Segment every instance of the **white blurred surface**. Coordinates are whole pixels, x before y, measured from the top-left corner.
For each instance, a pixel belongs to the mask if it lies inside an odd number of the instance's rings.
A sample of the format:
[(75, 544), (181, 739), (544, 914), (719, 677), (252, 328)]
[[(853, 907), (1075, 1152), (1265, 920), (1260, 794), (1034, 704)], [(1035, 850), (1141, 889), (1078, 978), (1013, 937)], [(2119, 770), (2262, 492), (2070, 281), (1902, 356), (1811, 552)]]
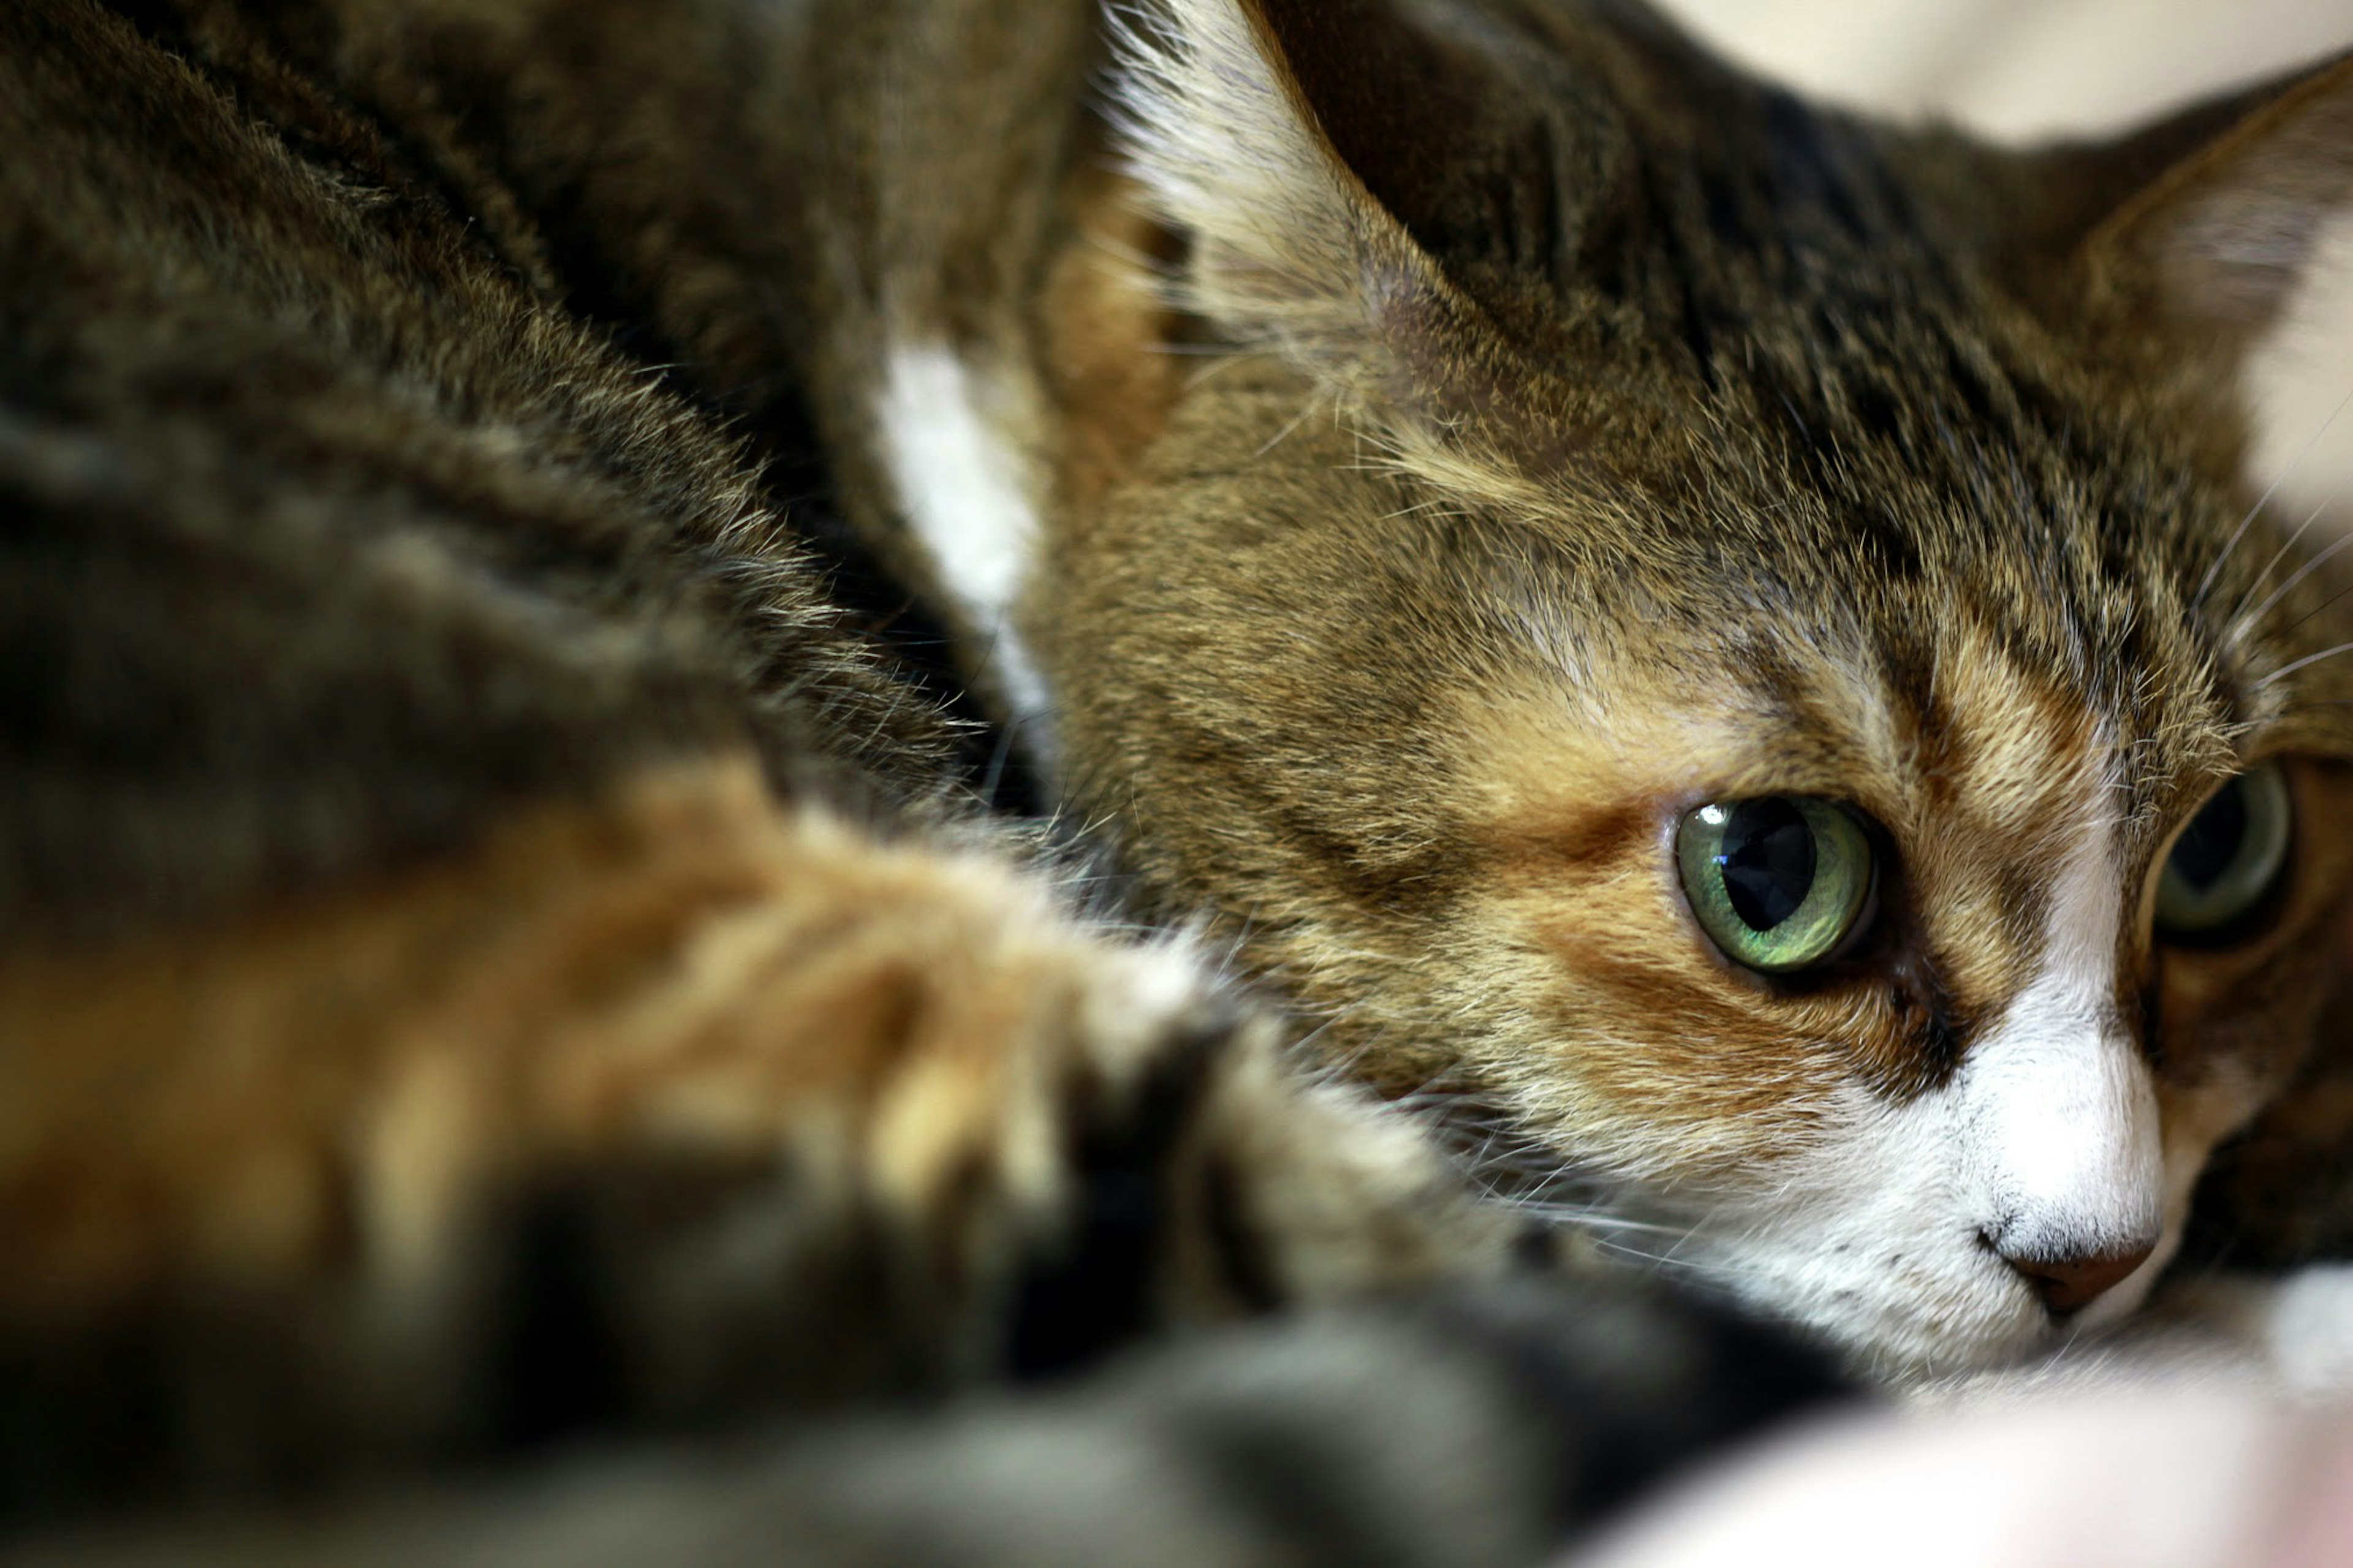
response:
[(2343, 1568), (2353, 1562), (2353, 1417), (2313, 1413), (2226, 1388), (2182, 1385), (1931, 1422), (1868, 1417), (1783, 1440), (1651, 1508), (1560, 1568)]
[(1894, 112), (1946, 114), (2000, 136), (2015, 137), (2102, 131), (2203, 92), (2313, 59), (2353, 44), (2353, 0), (1663, 0), (1665, 6), (1724, 48), (1781, 79), (1844, 101)]

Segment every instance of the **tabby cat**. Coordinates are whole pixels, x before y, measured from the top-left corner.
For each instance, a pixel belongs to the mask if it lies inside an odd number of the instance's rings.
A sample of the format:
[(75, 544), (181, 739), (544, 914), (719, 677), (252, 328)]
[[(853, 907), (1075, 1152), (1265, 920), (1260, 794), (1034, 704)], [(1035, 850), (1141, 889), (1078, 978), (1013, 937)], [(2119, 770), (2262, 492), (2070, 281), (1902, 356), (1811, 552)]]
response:
[[(2246, 493), (2235, 367), (2353, 184), (2353, 66), (2323, 67), (2103, 145), (2010, 153), (1816, 110), (1719, 64), (1636, 4), (1533, 0), (25, 0), (0, 12), (0, 1505), (20, 1522), (501, 1468), (493, 1490), (116, 1547), (435, 1560), (1517, 1563), (1701, 1449), (1820, 1395), (1829, 1378), (1780, 1335), (1596, 1267), (1595, 1252), (1645, 1253), (1891, 1375), (1999, 1364), (2131, 1310), (2181, 1244), (2209, 1154), (2276, 1102), (2197, 1218), (2235, 1260), (2305, 1261), (2342, 1240), (2329, 1057), (2310, 1061), (2348, 879), (2353, 625), (2316, 551)], [(588, 1441), (662, 1446), (522, 1489), (515, 1468)]]

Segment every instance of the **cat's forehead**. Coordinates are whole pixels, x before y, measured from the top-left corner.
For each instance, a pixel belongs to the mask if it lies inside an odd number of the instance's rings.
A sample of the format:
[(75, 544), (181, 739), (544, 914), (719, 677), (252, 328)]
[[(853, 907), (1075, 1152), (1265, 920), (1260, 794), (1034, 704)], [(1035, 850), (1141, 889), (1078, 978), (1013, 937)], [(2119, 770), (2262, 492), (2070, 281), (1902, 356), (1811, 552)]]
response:
[(2070, 745), (2117, 750), (2116, 782), (2140, 811), (2184, 775), (2215, 776), (2261, 715), (2260, 678), (2330, 625), (2304, 596), (2268, 594), (2312, 553), (2273, 514), (2250, 515), (2242, 489), (2170, 444), (2168, 419), (2102, 398), (2096, 384), (1974, 324), (1917, 310), (1880, 323), (1903, 349), (1874, 348), (1859, 335), (1757, 355), (1738, 385), (1720, 394), (1635, 504), (1612, 498), (1599, 530), (1589, 503), (1566, 503), (1559, 526), (1620, 554), (1620, 569), (1593, 572), (1589, 611), (1670, 663), (1715, 670), (1762, 717), (1830, 752), (1968, 760), (1998, 796)]
[(1967, 843), (1981, 860), (2056, 853), (2091, 821), (2116, 821), (2131, 837), (2154, 838), (2189, 801), (2239, 767), (2251, 731), (2244, 661), (2202, 617), (2172, 613), (2190, 592), (2159, 596), (2129, 563), (2079, 563), (2064, 572), (2040, 559), (1955, 552), (1894, 568), (1865, 552), (1820, 549), (1798, 561), (1753, 537), (1720, 541), (1724, 552), (1751, 551), (1746, 566), (1690, 556), (1691, 569), (1615, 582), (1575, 607), (1555, 600), (1527, 617), (1579, 622), (1574, 656), (1559, 636), (1537, 638), (1553, 668), (1545, 683), (1573, 682), (1602, 768), (1624, 776), (1591, 781), (1600, 793), (1675, 796), (1811, 794), (1862, 805), (1900, 838)]
[[(1862, 799), (1893, 827), (1960, 827), (1990, 839), (2030, 847), (2073, 829), (2096, 795), (2098, 815), (2149, 816), (2232, 771), (2245, 723), (2235, 699), (2242, 686), (2228, 653), (2195, 621), (2165, 622), (2123, 582), (2067, 582), (2063, 574), (1998, 561), (1953, 562), (1905, 578), (1851, 556), (1760, 616), (1727, 650), (1718, 670), (1721, 697), (1701, 696), (1685, 681), (1650, 689), (1665, 707), (1715, 711), (1715, 730), (1742, 783), (1766, 786), (1802, 754), (1830, 764), (1801, 783), (1773, 784)], [(1755, 715), (1755, 730), (1724, 719), (1743, 710)]]
[[(2146, 813), (2179, 787), (2200, 788), (2231, 766), (2232, 721), (2219, 696), (2171, 669), (2154, 676), (2119, 666), (2115, 644), (2101, 645), (2049, 606), (1957, 593), (1945, 595), (1889, 594), (1878, 619), (1844, 645), (1830, 637), (1799, 643), (1796, 652), (1739, 670), (1734, 679), (1782, 714), (1789, 731), (1778, 745), (1811, 747), (1841, 759), (1849, 773), (1841, 795), (1861, 796), (1890, 826), (1913, 834), (1963, 832), (1984, 845), (2008, 845), (2028, 853), (2062, 845), (2091, 819)], [(2194, 648), (2168, 649), (2174, 661), (2189, 665)]]

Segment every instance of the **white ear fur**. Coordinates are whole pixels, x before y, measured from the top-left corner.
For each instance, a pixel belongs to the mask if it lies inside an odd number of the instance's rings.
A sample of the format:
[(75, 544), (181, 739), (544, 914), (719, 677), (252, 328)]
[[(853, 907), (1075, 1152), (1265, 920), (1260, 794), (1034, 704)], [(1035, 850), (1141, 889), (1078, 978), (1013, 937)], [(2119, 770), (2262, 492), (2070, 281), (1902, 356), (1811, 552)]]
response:
[[(1114, 112), (1131, 169), (1161, 217), (1189, 240), (1190, 253), (1173, 304), (1205, 319), (1235, 343), (1278, 353), (1372, 427), (1390, 458), (1425, 480), (1506, 510), (1548, 507), (1547, 482), (1572, 470), (1600, 472), (1590, 455), (1596, 399), (1552, 362), (1514, 338), (1408, 226), (1413, 214), (1390, 205), (1492, 179), (1497, 145), (1537, 146), (1543, 137), (1513, 137), (1478, 117), (1523, 112), (1506, 61), (1480, 39), (1433, 33), (1403, 0), (1146, 0), (1116, 12)], [(1388, 136), (1411, 151), (1412, 180), (1399, 182), (1372, 143)], [(1450, 160), (1466, 150), (1491, 162), (1450, 174)], [(1621, 430), (1640, 416), (1619, 401), (1610, 405)], [(1347, 143), (1348, 126), (1319, 116), (1353, 115), (1359, 146)]]

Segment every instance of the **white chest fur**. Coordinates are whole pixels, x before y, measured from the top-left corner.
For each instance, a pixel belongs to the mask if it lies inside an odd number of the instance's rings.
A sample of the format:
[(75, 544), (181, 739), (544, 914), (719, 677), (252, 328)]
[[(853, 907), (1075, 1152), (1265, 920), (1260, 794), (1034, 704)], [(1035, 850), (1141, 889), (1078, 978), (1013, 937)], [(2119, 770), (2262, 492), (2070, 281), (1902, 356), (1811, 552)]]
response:
[(879, 449), (909, 527), (929, 553), (938, 583), (974, 637), (1029, 743), (1041, 749), (1050, 744), (1044, 724), (1050, 701), (1043, 681), (1012, 620), (1012, 609), (1034, 562), (1039, 532), (1037, 462), (1004, 432), (1017, 412), (1013, 395), (943, 342), (902, 342), (889, 351), (875, 411)]

